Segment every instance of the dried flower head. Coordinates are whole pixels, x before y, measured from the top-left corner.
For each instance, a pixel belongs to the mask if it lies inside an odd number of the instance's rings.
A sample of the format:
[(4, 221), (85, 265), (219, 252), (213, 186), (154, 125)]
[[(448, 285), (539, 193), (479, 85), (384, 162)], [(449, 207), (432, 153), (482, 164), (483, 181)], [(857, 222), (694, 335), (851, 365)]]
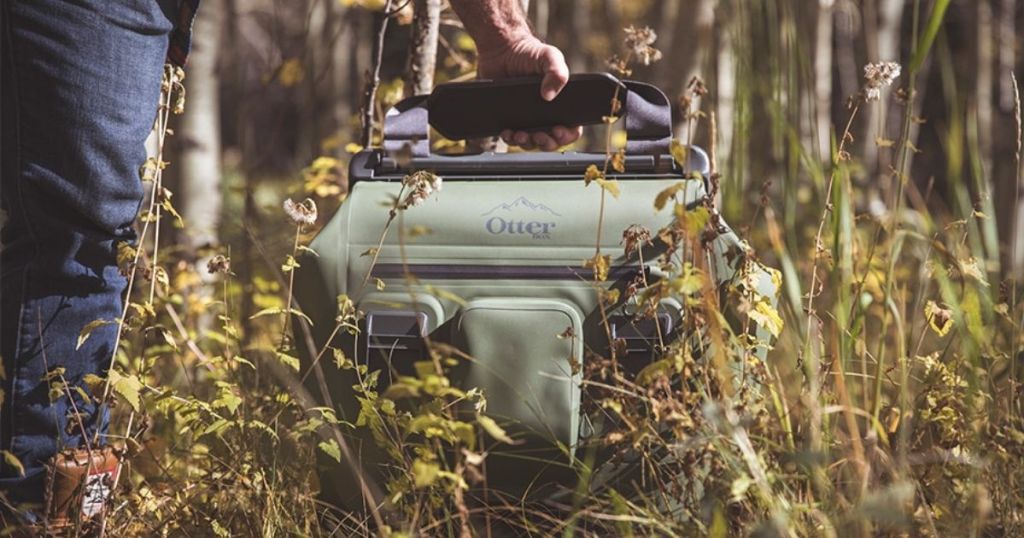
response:
[(708, 91), (707, 87), (704, 80), (699, 76), (693, 76), (689, 82), (688, 81), (687, 89), (695, 96), (701, 97), (707, 95)]
[(439, 192), (442, 188), (442, 178), (430, 172), (424, 171), (417, 171), (406, 176), (403, 180), (403, 184), (410, 192), (402, 203), (405, 208), (421, 205), (433, 192)]
[(225, 274), (230, 273), (230, 258), (219, 254), (209, 260), (207, 266), (207, 270), (209, 274), (223, 273)]
[(621, 77), (628, 77), (632, 75), (632, 71), (629, 67), (628, 63), (625, 59), (621, 58), (617, 55), (613, 55), (606, 61), (608, 68)]
[(646, 66), (661, 59), (662, 55), (660, 51), (652, 47), (657, 38), (656, 32), (649, 27), (637, 28), (631, 25), (624, 30), (626, 35), (625, 40), (625, 45), (638, 60), (642, 64)]
[(864, 77), (865, 81), (864, 94), (865, 101), (871, 101), (878, 100), (881, 95), (881, 90), (889, 86), (900, 76), (901, 70), (901, 66), (895, 62), (880, 62), (876, 63), (869, 63), (864, 66)]
[(623, 243), (625, 254), (628, 256), (637, 249), (652, 244), (652, 239), (651, 230), (639, 224), (633, 224), (624, 230), (621, 243)]
[(311, 199), (307, 198), (302, 203), (297, 203), (290, 199), (286, 199), (283, 205), (284, 210), (294, 223), (301, 225), (312, 225), (316, 222), (318, 214), (315, 202)]

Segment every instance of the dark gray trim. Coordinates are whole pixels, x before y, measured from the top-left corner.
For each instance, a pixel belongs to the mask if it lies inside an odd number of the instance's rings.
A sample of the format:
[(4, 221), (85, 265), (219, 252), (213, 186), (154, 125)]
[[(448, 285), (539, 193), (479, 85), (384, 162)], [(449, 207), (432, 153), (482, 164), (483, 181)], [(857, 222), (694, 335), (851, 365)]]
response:
[[(582, 266), (495, 265), (469, 264), (408, 264), (408, 271), (418, 278), (436, 280), (577, 280), (588, 282), (593, 280), (593, 270)], [(379, 263), (374, 266), (371, 276), (379, 278), (400, 278), (405, 276), (407, 267), (399, 263)], [(639, 269), (636, 265), (629, 266), (614, 266), (610, 268), (608, 277), (612, 280), (631, 277), (637, 274)]]

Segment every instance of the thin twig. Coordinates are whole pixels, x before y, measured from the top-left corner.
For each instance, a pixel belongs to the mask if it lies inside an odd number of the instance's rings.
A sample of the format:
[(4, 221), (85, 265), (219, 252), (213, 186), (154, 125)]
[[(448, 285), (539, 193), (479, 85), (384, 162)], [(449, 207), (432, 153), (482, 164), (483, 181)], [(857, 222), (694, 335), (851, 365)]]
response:
[(384, 40), (390, 18), (394, 14), (391, 10), (393, 0), (386, 0), (382, 12), (378, 15), (381, 19), (380, 26), (374, 44), (374, 63), (371, 69), (367, 74), (366, 86), (364, 96), (364, 106), (362, 118), (362, 143), (364, 147), (370, 147), (373, 140), (373, 129), (376, 93), (380, 83), (380, 73), (384, 44)]

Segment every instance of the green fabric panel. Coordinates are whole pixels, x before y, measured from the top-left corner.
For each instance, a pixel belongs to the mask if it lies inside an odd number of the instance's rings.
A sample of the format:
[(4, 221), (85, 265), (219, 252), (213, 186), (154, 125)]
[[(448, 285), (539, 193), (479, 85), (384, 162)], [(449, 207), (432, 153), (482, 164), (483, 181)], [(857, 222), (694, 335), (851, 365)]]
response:
[(574, 446), (578, 437), (579, 423), (580, 381), (579, 368), (573, 373), (572, 363), (582, 361), (582, 346), (580, 337), (561, 337), (565, 333), (581, 335), (581, 317), (572, 306), (560, 301), (528, 299), (507, 297), (473, 300), (464, 308), (456, 328), (465, 343), (465, 351), (474, 358), (464, 386), (481, 388), (487, 400), (487, 413), (514, 432), (523, 432), (528, 437)]

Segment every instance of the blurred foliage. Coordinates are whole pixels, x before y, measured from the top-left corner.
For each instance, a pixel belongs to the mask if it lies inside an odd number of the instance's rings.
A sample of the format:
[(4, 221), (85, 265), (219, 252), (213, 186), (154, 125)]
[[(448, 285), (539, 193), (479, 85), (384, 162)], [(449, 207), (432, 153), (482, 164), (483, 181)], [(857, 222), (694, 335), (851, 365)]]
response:
[[(362, 412), (356, 424), (339, 422), (333, 410), (302, 399), (297, 348), (301, 315), (291, 300), (293, 270), (312, 235), (347, 195), (346, 163), (356, 146), (362, 71), (368, 68), (372, 27), (383, 1), (332, 1), (323, 33), (309, 33), (318, 2), (236, 2), (229, 24), (240, 36), (225, 52), (235, 72), (223, 85), (225, 203), (220, 244), (193, 253), (145, 232), (172, 233), (176, 214), (162, 174), (174, 175), (174, 143), (142, 172), (155, 197), (145, 213), (142, 248), (122, 247), (121, 266), (134, 277), (115, 366), (107, 379), (90, 379), (90, 395), (117, 400), (112, 435), (126, 444), (129, 465), (106, 526), (113, 535), (482, 535), (479, 514), (538, 535), (960, 536), (1021, 534), (1024, 442), (1020, 389), (1024, 341), (1024, 289), (1010, 269), (1015, 237), (995, 188), (1019, 180), (1015, 136), (1013, 99), (1006, 109), (1004, 72), (988, 73), (987, 88), (976, 83), (985, 61), (1002, 66), (1001, 53), (974, 45), (997, 30), (996, 1), (905, 2), (893, 27), (880, 28), (887, 1), (723, 0), (719, 2), (534, 0), (530, 11), (540, 33), (565, 49), (575, 71), (614, 67), (663, 86), (679, 98), (679, 138), (705, 146), (715, 155), (714, 197), (696, 211), (679, 210), (665, 230), (628, 230), (627, 248), (641, 253), (652, 236), (677, 247), (661, 261), (674, 272), (642, 293), (645, 305), (673, 296), (685, 305), (691, 338), (668, 346), (660, 358), (633, 376), (618, 372), (615, 355), (586, 360), (585, 406), (610, 418), (599, 449), (636, 463), (661, 495), (635, 496), (601, 481), (591, 454), (579, 460), (577, 494), (567, 506), (476, 505), (463, 495), (482, 481), (483, 443), (509, 441), (485, 411), (486, 393), (451, 385), (445, 373), (460, 359), (459, 351), (432, 345), (430, 359), (389, 387), (336, 350), (321, 350), (326, 368), (359, 369)], [(317, 450), (340, 462), (347, 457), (336, 433), (370, 429), (391, 464), (383, 513), (351, 514), (318, 502)], [(698, 255), (721, 212), (750, 242), (749, 263), (775, 267), (784, 291), (778, 310), (739, 274), (721, 306), (708, 290), (709, 272)], [(475, 49), (455, 20), (445, 16), (437, 82), (472, 77)], [(402, 97), (406, 26), (398, 23), (387, 37), (377, 116)], [(622, 136), (591, 129), (575, 148), (605, 151), (611, 167)], [(752, 325), (779, 337), (766, 364), (753, 358)], [(623, 189), (606, 165), (580, 179), (613, 197)], [(903, 71), (895, 81), (868, 77), (864, 64), (893, 60)], [(357, 331), (359, 312), (342, 296), (336, 330)], [(608, 256), (599, 251), (587, 262), (600, 282), (607, 274)], [(679, 188), (668, 185), (654, 205), (675, 208)], [(468, 418), (449, 412), (455, 401), (474, 402), (476, 413)], [(178, 102), (168, 84), (160, 128)], [(894, 40), (893, 58), (877, 57), (884, 39)], [(814, 69), (826, 59), (827, 92)], [(435, 147), (459, 150), (463, 145), (436, 139)], [(416, 210), (396, 199), (390, 211)], [(672, 152), (685, 163), (685, 145)]]

